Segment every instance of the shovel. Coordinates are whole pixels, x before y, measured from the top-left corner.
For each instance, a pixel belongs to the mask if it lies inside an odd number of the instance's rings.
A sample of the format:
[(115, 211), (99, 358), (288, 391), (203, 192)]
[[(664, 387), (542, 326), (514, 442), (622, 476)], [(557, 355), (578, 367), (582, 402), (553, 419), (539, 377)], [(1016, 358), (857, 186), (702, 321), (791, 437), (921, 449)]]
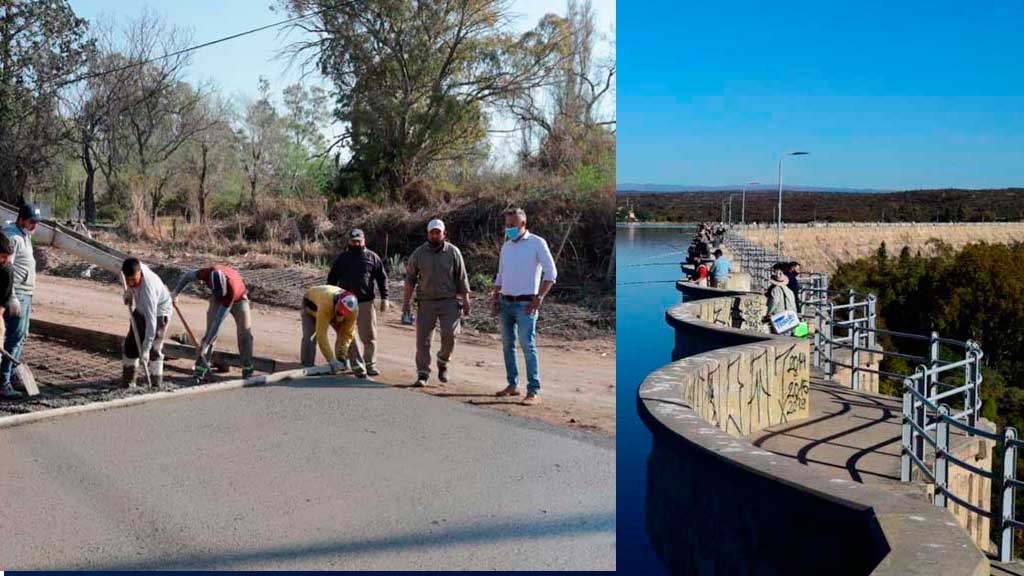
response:
[(14, 374), (17, 382), (23, 387), (27, 397), (32, 397), (38, 395), (39, 391), (33, 373), (29, 367), (16, 359), (4, 349), (0, 347), (0, 354), (15, 365), (15, 370)]

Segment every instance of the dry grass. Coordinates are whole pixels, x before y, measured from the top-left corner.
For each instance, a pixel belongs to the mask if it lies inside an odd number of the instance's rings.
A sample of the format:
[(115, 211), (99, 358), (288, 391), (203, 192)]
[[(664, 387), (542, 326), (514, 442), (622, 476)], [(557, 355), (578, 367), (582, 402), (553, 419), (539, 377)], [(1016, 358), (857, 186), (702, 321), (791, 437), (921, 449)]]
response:
[[(895, 224), (835, 224), (825, 227), (785, 226), (783, 250), (788, 257), (801, 262), (805, 271), (834, 271), (838, 263), (845, 262), (872, 255), (884, 240), (889, 256), (897, 256), (904, 246), (909, 246), (912, 253), (920, 250), (923, 255), (933, 253), (935, 243), (930, 241), (937, 239), (957, 249), (971, 242), (1008, 243), (1024, 241), (1024, 222), (1010, 223), (924, 224), (905, 225)], [(744, 236), (765, 246), (775, 247), (775, 229), (749, 229), (741, 232)]]

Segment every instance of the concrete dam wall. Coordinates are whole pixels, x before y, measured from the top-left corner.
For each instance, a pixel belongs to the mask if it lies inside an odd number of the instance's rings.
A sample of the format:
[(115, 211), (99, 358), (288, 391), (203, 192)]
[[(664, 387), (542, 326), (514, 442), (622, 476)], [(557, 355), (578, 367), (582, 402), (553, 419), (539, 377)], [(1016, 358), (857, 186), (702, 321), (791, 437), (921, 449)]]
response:
[(649, 375), (638, 390), (638, 411), (655, 438), (648, 468), (647, 528), (656, 551), (672, 573), (705, 575), (754, 574), (989, 574), (988, 561), (948, 512), (931, 504), (923, 494), (902, 494), (875, 486), (827, 478), (793, 460), (754, 446), (742, 437), (778, 424), (808, 418), (809, 341), (765, 334), (760, 321), (764, 311), (764, 298), (757, 294), (707, 291), (709, 297), (676, 305), (665, 314), (676, 335), (673, 362)]
[[(787, 257), (802, 262), (804, 270), (834, 271), (839, 263), (873, 255), (884, 240), (890, 257), (897, 257), (903, 246), (908, 246), (913, 254), (918, 250), (927, 255), (934, 252), (934, 239), (940, 240), (957, 249), (971, 242), (1001, 243), (1005, 244), (1024, 241), (1024, 222), (1004, 223), (833, 223), (826, 225), (784, 225), (784, 250)], [(776, 233), (773, 227), (737, 226), (740, 233), (749, 240), (770, 248), (775, 247)]]

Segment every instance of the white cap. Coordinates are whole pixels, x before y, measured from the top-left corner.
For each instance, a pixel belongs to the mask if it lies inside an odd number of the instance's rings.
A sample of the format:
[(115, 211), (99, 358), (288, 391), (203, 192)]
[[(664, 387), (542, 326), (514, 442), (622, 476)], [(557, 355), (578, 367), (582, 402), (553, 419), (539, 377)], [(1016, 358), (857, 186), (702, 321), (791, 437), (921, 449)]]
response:
[(445, 225), (443, 221), (439, 219), (432, 219), (427, 226), (427, 231), (429, 232), (435, 229), (441, 230), (442, 232), (445, 231)]

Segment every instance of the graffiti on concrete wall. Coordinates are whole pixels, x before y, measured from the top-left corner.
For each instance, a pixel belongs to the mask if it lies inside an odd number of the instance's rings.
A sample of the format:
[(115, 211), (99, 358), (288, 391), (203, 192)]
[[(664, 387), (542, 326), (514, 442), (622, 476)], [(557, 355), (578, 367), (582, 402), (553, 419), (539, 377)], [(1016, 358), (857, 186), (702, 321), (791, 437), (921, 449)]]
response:
[[(744, 436), (798, 418), (807, 417), (809, 391), (809, 347), (807, 343), (790, 340), (766, 340), (720, 350), (712, 354), (694, 356), (693, 370), (688, 370), (681, 388), (683, 397), (704, 420), (718, 428), (736, 436)], [(764, 312), (763, 298), (758, 295), (710, 299), (696, 303), (693, 310), (701, 321), (723, 326), (752, 330), (751, 322), (760, 327)]]

